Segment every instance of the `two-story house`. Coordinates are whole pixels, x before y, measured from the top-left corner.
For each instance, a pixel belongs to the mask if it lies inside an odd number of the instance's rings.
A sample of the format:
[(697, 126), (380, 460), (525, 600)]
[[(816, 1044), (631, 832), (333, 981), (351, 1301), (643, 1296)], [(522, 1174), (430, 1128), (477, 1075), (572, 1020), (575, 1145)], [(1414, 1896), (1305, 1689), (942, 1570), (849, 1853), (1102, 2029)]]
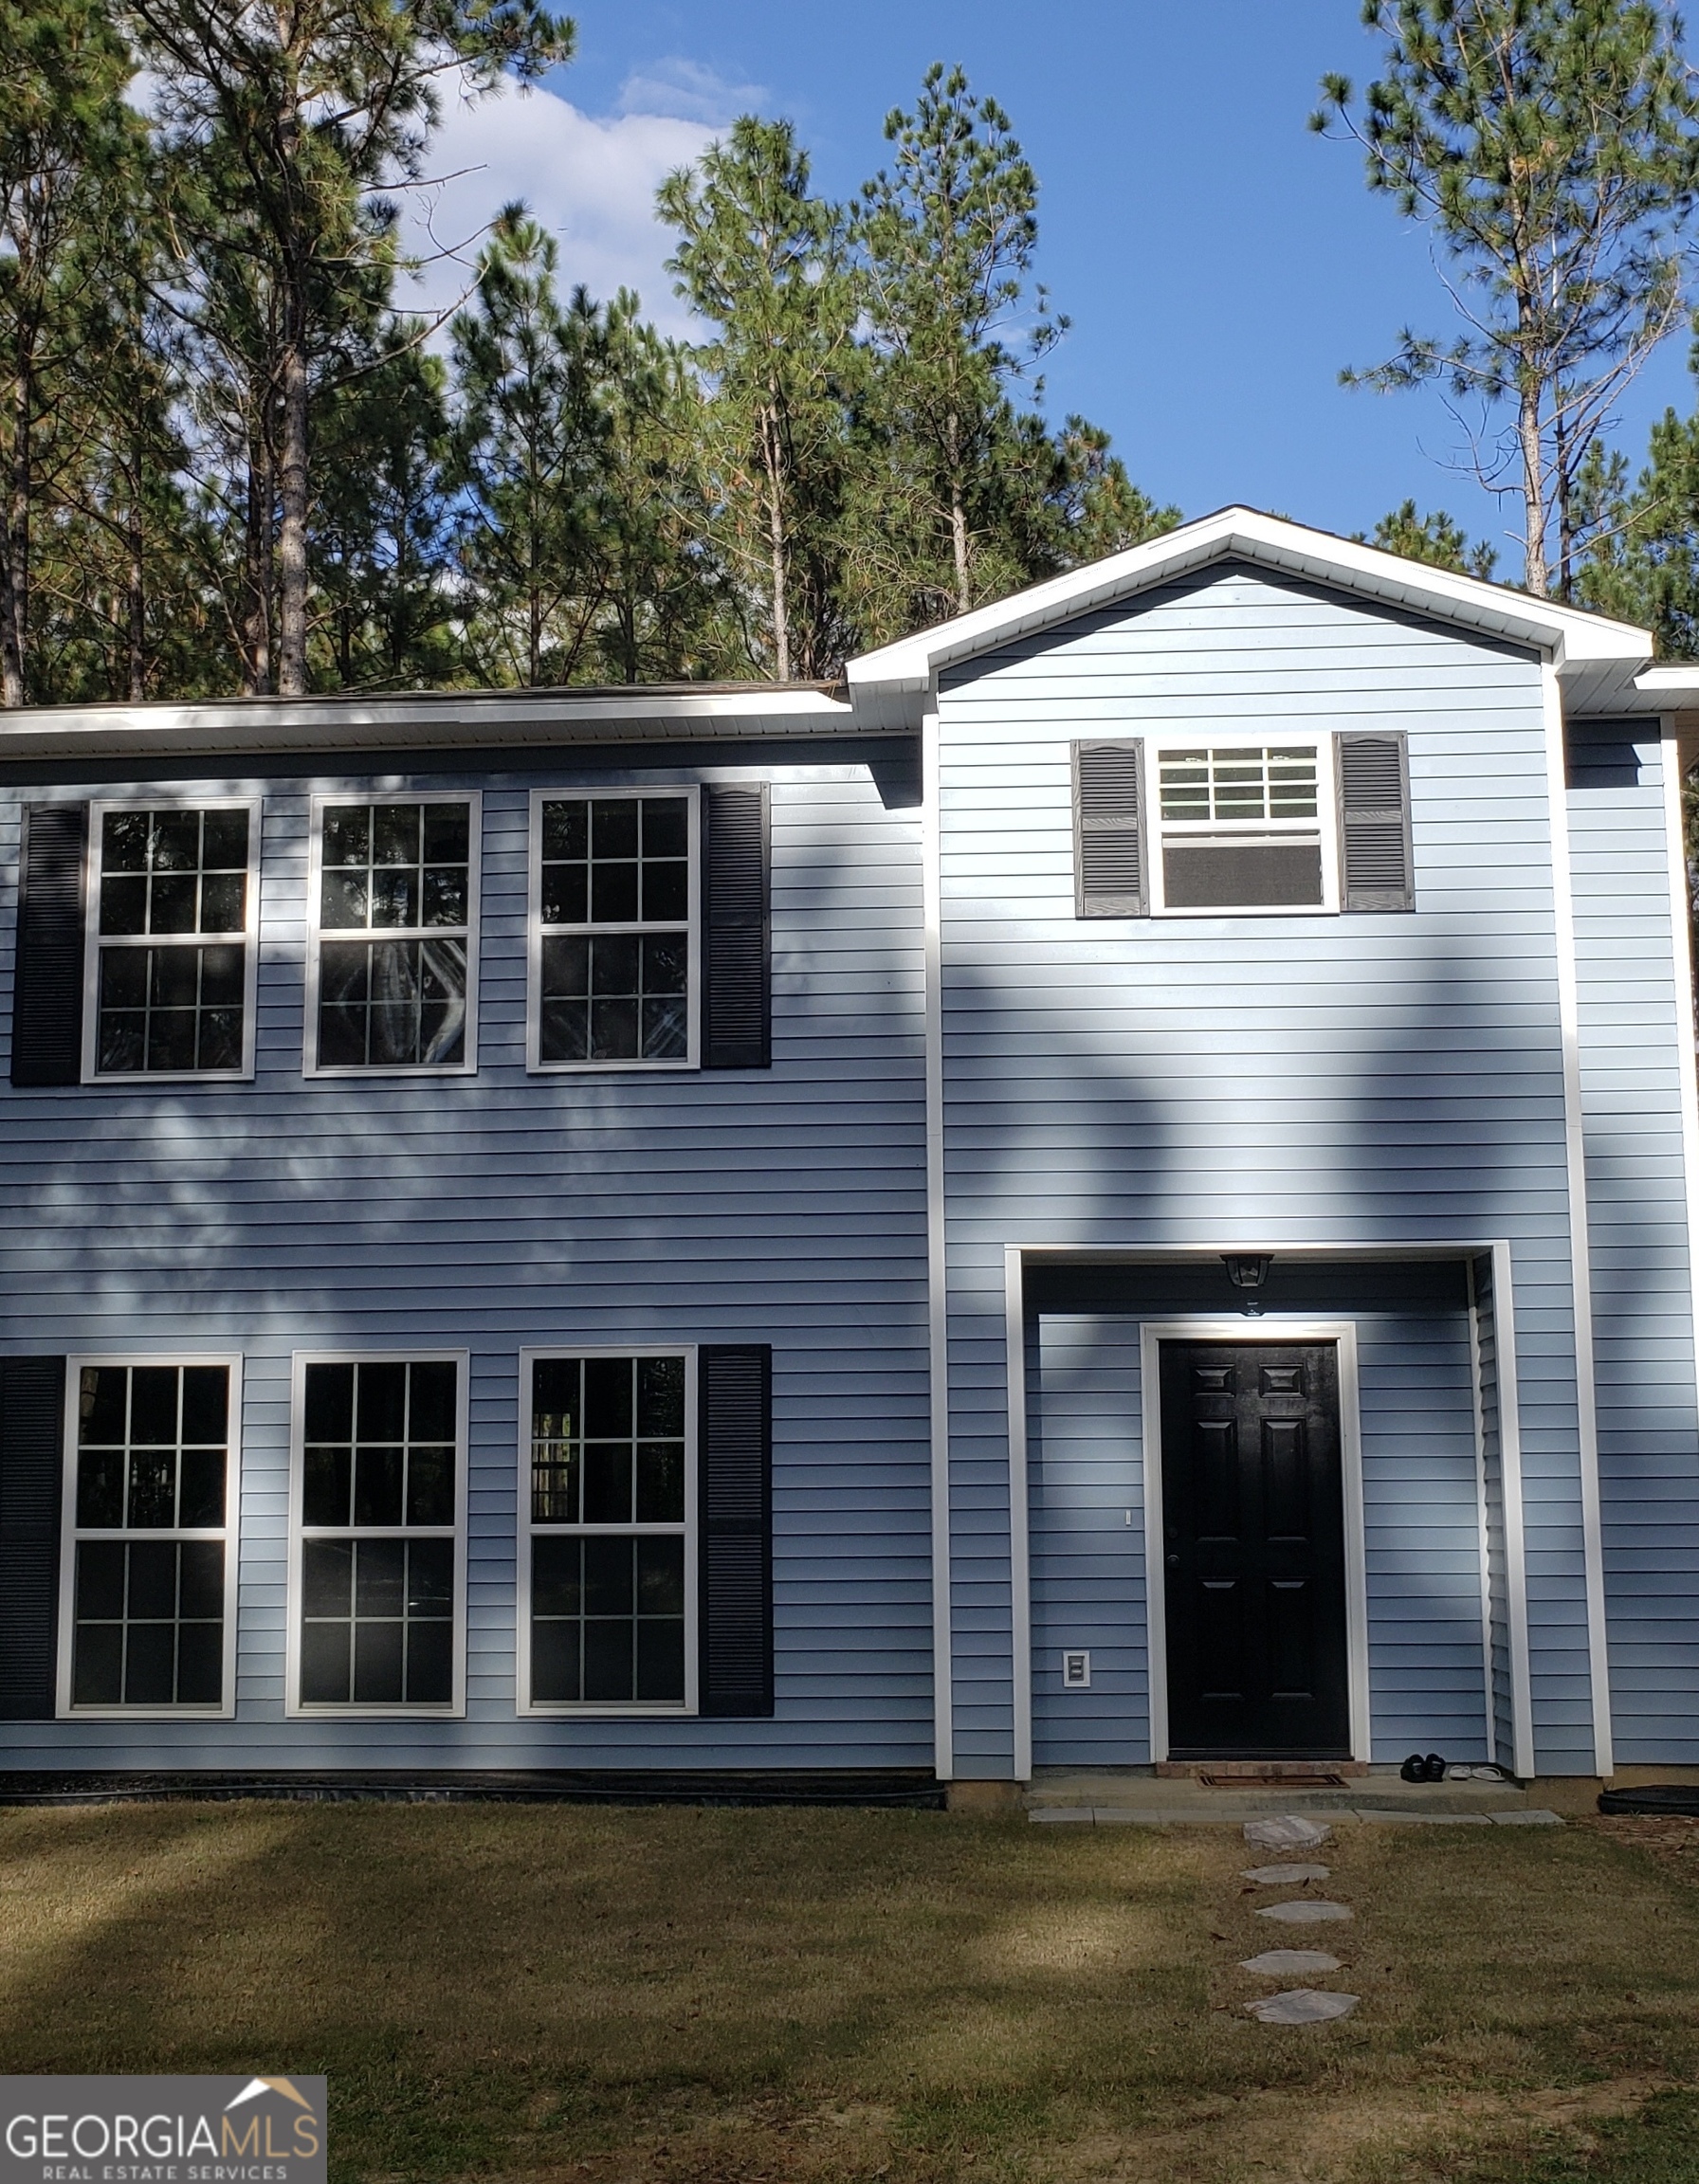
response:
[(1653, 666), (1645, 632), (1234, 508), (851, 664), (842, 688), (689, 686), (96, 707), (0, 716), (0, 1764), (14, 1779), (137, 1774), (393, 1780), (529, 1770), (594, 1784), (910, 1793), (938, 1781), (1019, 1782), (1045, 1767), (1281, 1756), (1397, 1763), (1413, 1747), (1545, 1776), (1699, 1764), (1699, 1125), (1680, 786), (1699, 669)]

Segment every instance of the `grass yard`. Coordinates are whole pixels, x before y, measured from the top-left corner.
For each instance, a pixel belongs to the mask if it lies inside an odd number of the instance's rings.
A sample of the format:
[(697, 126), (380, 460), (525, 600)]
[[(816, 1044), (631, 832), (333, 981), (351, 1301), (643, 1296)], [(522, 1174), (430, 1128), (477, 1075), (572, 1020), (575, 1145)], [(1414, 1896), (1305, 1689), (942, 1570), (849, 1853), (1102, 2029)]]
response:
[[(325, 2071), (331, 2080), (332, 2176), (648, 2184), (929, 2184), (942, 2179), (1235, 2184), (1242, 2178), (1412, 2184), (1692, 2184), (1699, 2165), (1699, 1826), (1628, 1822), (1538, 1829), (1345, 1828), (1325, 1853), (1355, 1923), (1296, 1932), (1254, 1918), (1237, 1869), (1257, 1861), (1232, 1829), (1075, 1829), (922, 1813), (241, 1804), (0, 1812), (0, 2070)], [(1236, 2005), (1270, 1987), (1235, 1967), (1262, 1947), (1328, 1947), (1363, 2006), (1345, 2022), (1294, 2029), (1256, 2025)]]

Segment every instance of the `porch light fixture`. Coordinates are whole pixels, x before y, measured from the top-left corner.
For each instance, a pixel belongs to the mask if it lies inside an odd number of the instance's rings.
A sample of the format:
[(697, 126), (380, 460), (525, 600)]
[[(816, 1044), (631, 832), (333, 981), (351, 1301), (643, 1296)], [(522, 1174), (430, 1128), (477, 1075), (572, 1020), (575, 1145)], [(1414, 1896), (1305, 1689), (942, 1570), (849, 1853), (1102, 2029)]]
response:
[[(1221, 1254), (1231, 1284), (1243, 1291), (1253, 1292), (1259, 1289), (1266, 1280), (1271, 1264), (1271, 1254)], [(1262, 1306), (1251, 1296), (1243, 1307), (1247, 1316), (1261, 1316)]]

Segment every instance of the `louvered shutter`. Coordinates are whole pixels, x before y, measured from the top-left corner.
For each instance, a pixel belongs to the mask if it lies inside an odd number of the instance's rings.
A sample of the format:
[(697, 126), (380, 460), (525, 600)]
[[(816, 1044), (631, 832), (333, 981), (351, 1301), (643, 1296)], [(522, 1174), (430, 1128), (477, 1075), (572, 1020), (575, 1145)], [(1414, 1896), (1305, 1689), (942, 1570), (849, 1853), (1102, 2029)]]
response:
[(10, 1078), (15, 1086), (60, 1086), (79, 1083), (82, 1073), (84, 871), (87, 809), (83, 804), (57, 803), (27, 806), (20, 864)]
[(770, 1717), (774, 1711), (772, 1571), (771, 1405), (771, 1348), (758, 1345), (714, 1345), (699, 1352), (700, 1712), (710, 1717)]
[(768, 795), (764, 786), (757, 788), (710, 787), (703, 793), (704, 839), (703, 1046), (704, 1068), (760, 1068), (771, 1065), (770, 866)]
[(0, 1720), (52, 1720), (56, 1711), (56, 1673), (65, 1362), (62, 1356), (11, 1358), (0, 1366)]
[(1342, 848), (1342, 907), (1347, 911), (1408, 911), (1414, 908), (1414, 880), (1406, 738), (1402, 733), (1341, 735), (1337, 738)]
[(1142, 740), (1078, 742), (1073, 745), (1076, 915), (1081, 918), (1144, 916), (1148, 901), (1142, 818)]

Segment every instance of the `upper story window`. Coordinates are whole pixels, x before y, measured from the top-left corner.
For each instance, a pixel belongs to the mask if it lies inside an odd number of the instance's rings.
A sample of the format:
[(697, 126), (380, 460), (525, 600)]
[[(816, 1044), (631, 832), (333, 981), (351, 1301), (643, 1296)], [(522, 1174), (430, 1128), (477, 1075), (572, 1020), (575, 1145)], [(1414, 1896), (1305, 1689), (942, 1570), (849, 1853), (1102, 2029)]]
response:
[(530, 1065), (536, 1070), (603, 1066), (685, 1067), (698, 1064), (697, 923), (698, 798), (693, 789), (566, 795), (539, 792), (533, 799)]
[(95, 806), (91, 814), (91, 883), (84, 975), (83, 1078), (243, 1076), (251, 1070), (254, 968), (252, 861), (259, 833), (257, 806), (246, 803), (192, 806)]
[(1151, 908), (1157, 912), (1241, 911), (1329, 911), (1338, 909), (1337, 829), (1329, 737), (1262, 741), (1160, 739), (1154, 744), (1157, 853), (1151, 860)]
[(314, 1073), (390, 1069), (467, 1072), (474, 1068), (479, 803), (475, 796), (431, 793), (357, 799), (326, 797), (316, 800), (312, 887), (315, 924), (307, 1016)]
[(62, 1710), (229, 1711), (235, 1571), (228, 1517), (233, 1505), (237, 1368), (229, 1361), (73, 1361), (69, 1377), (70, 1419), (66, 1451)]

